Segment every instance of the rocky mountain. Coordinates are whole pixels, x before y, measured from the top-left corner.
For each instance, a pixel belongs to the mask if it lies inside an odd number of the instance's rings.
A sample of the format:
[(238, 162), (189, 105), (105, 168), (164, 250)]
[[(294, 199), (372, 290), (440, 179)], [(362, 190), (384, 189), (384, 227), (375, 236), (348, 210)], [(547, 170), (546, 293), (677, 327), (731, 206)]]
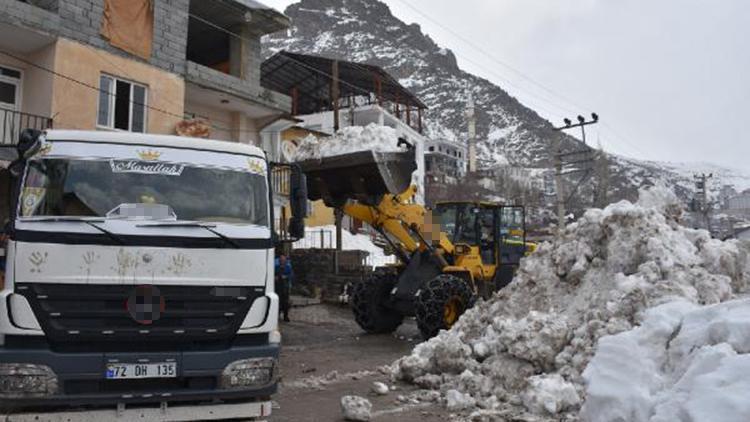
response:
[[(556, 139), (561, 140), (564, 150), (579, 150), (584, 146), (573, 138), (555, 131), (550, 123), (494, 83), (459, 69), (455, 55), (449, 50), (440, 46), (420, 29), (419, 24), (407, 24), (393, 15), (387, 5), (377, 0), (302, 0), (286, 8), (285, 13), (292, 18), (294, 27), (287, 33), (274, 35), (265, 39), (263, 45), (265, 57), (282, 50), (369, 63), (383, 67), (425, 102), (430, 107), (425, 116), (426, 135), (433, 138), (465, 142), (466, 122), (464, 115), (470, 92), (476, 104), (479, 137), (478, 154), (483, 166), (490, 166), (505, 158), (513, 165), (534, 168), (549, 167), (551, 149)], [(639, 186), (661, 182), (673, 187), (682, 197), (689, 198), (691, 185), (682, 173), (660, 163), (642, 162), (618, 156), (609, 156), (610, 167), (608, 200), (633, 198)], [(597, 183), (585, 183), (584, 196), (593, 195), (592, 189), (586, 190)], [(571, 176), (570, 183), (576, 183), (579, 176)]]

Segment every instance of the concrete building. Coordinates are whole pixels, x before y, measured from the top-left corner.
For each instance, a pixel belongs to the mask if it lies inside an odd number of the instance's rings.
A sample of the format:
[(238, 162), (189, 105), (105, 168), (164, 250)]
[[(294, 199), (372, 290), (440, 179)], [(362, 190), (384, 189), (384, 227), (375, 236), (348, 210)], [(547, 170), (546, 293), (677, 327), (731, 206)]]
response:
[(437, 141), (427, 140), (425, 150), (425, 173), (429, 183), (434, 183), (455, 184), (466, 175), (467, 169), (467, 159), (468, 149), (466, 145), (459, 144), (447, 141)]
[(738, 194), (728, 198), (725, 201), (727, 211), (735, 213), (739, 213), (750, 214), (750, 190), (746, 190)]
[(21, 127), (112, 130), (172, 134), (185, 119), (198, 118), (205, 119), (206, 135), (221, 140), (260, 144), (262, 131), (285, 120), (291, 108), (291, 97), (260, 87), (260, 36), (289, 28), (290, 22), (286, 16), (253, 0), (3, 0), (0, 4), (0, 143), (14, 143)]

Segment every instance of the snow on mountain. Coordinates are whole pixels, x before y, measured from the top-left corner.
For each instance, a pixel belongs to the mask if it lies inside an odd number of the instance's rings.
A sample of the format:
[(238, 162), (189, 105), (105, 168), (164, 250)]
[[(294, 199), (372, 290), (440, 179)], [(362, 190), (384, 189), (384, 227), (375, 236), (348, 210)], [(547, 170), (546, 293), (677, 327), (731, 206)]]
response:
[[(425, 135), (435, 139), (465, 142), (466, 130), (465, 111), (469, 93), (473, 96), (476, 106), (478, 135), (483, 141), (478, 142), (478, 156), (483, 167), (490, 167), (507, 158), (511, 165), (533, 168), (549, 167), (552, 144), (560, 138), (564, 150), (569, 151), (583, 147), (575, 138), (554, 131), (551, 124), (494, 83), (461, 70), (454, 55), (450, 50), (438, 45), (415, 23), (407, 24), (394, 16), (387, 5), (377, 0), (303, 0), (286, 8), (285, 13), (293, 19), (293, 27), (289, 32), (266, 37), (263, 44), (265, 58), (281, 50), (369, 63), (383, 67), (429, 106), (425, 116)], [(660, 182), (674, 188), (686, 200), (694, 186), (683, 176), (695, 170), (689, 165), (644, 162), (617, 156), (611, 156), (609, 200), (635, 199), (639, 187)], [(721, 179), (733, 183), (750, 183), (750, 177), (715, 166), (714, 173), (726, 175)], [(592, 195), (587, 186), (593, 184), (584, 184), (583, 195)], [(577, 182), (576, 176), (571, 176), (570, 183)]]

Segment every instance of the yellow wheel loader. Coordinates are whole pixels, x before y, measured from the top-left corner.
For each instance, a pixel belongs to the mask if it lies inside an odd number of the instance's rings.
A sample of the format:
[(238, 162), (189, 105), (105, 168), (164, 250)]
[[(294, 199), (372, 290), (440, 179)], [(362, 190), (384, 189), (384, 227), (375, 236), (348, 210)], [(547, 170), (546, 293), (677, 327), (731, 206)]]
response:
[(351, 303), (357, 323), (367, 332), (386, 333), (394, 331), (406, 316), (415, 316), (420, 332), (425, 339), (435, 336), (440, 330), (450, 328), (479, 297), (486, 297), (510, 283), (522, 257), (536, 247), (525, 241), (524, 207), (488, 203), (460, 202), (440, 203), (431, 210), (414, 202), (416, 187), (410, 184), (416, 166), (414, 149), (404, 140), (399, 141), (411, 147), (405, 152), (383, 152), (364, 151), (305, 161), (298, 163), (307, 177), (308, 199), (313, 200), (323, 199), (327, 206), (337, 208), (347, 215), (367, 223), (381, 234), (399, 258), (401, 264), (376, 269), (372, 275), (354, 287)]

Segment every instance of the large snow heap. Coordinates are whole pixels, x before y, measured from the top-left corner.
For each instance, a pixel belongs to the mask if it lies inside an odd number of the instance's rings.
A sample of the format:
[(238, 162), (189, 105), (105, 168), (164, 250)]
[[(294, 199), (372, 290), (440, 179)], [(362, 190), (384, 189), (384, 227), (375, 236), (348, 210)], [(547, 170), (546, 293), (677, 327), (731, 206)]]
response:
[(534, 254), (524, 260), (513, 283), (488, 300), (466, 312), (453, 328), (416, 347), (411, 354), (394, 363), (394, 376), (425, 388), (439, 390), (446, 397), (463, 397), (463, 407), (488, 411), (510, 409), (539, 416), (576, 419), (586, 395), (583, 372), (593, 355), (598, 339), (627, 331), (641, 324), (647, 309), (677, 300), (702, 305), (723, 302), (746, 290), (750, 279), (747, 246), (736, 241), (712, 240), (707, 232), (688, 229), (678, 224), (680, 210), (675, 196), (661, 187), (641, 192), (639, 203), (619, 202), (603, 210), (591, 209), (577, 222), (568, 226), (555, 242), (542, 244)]

